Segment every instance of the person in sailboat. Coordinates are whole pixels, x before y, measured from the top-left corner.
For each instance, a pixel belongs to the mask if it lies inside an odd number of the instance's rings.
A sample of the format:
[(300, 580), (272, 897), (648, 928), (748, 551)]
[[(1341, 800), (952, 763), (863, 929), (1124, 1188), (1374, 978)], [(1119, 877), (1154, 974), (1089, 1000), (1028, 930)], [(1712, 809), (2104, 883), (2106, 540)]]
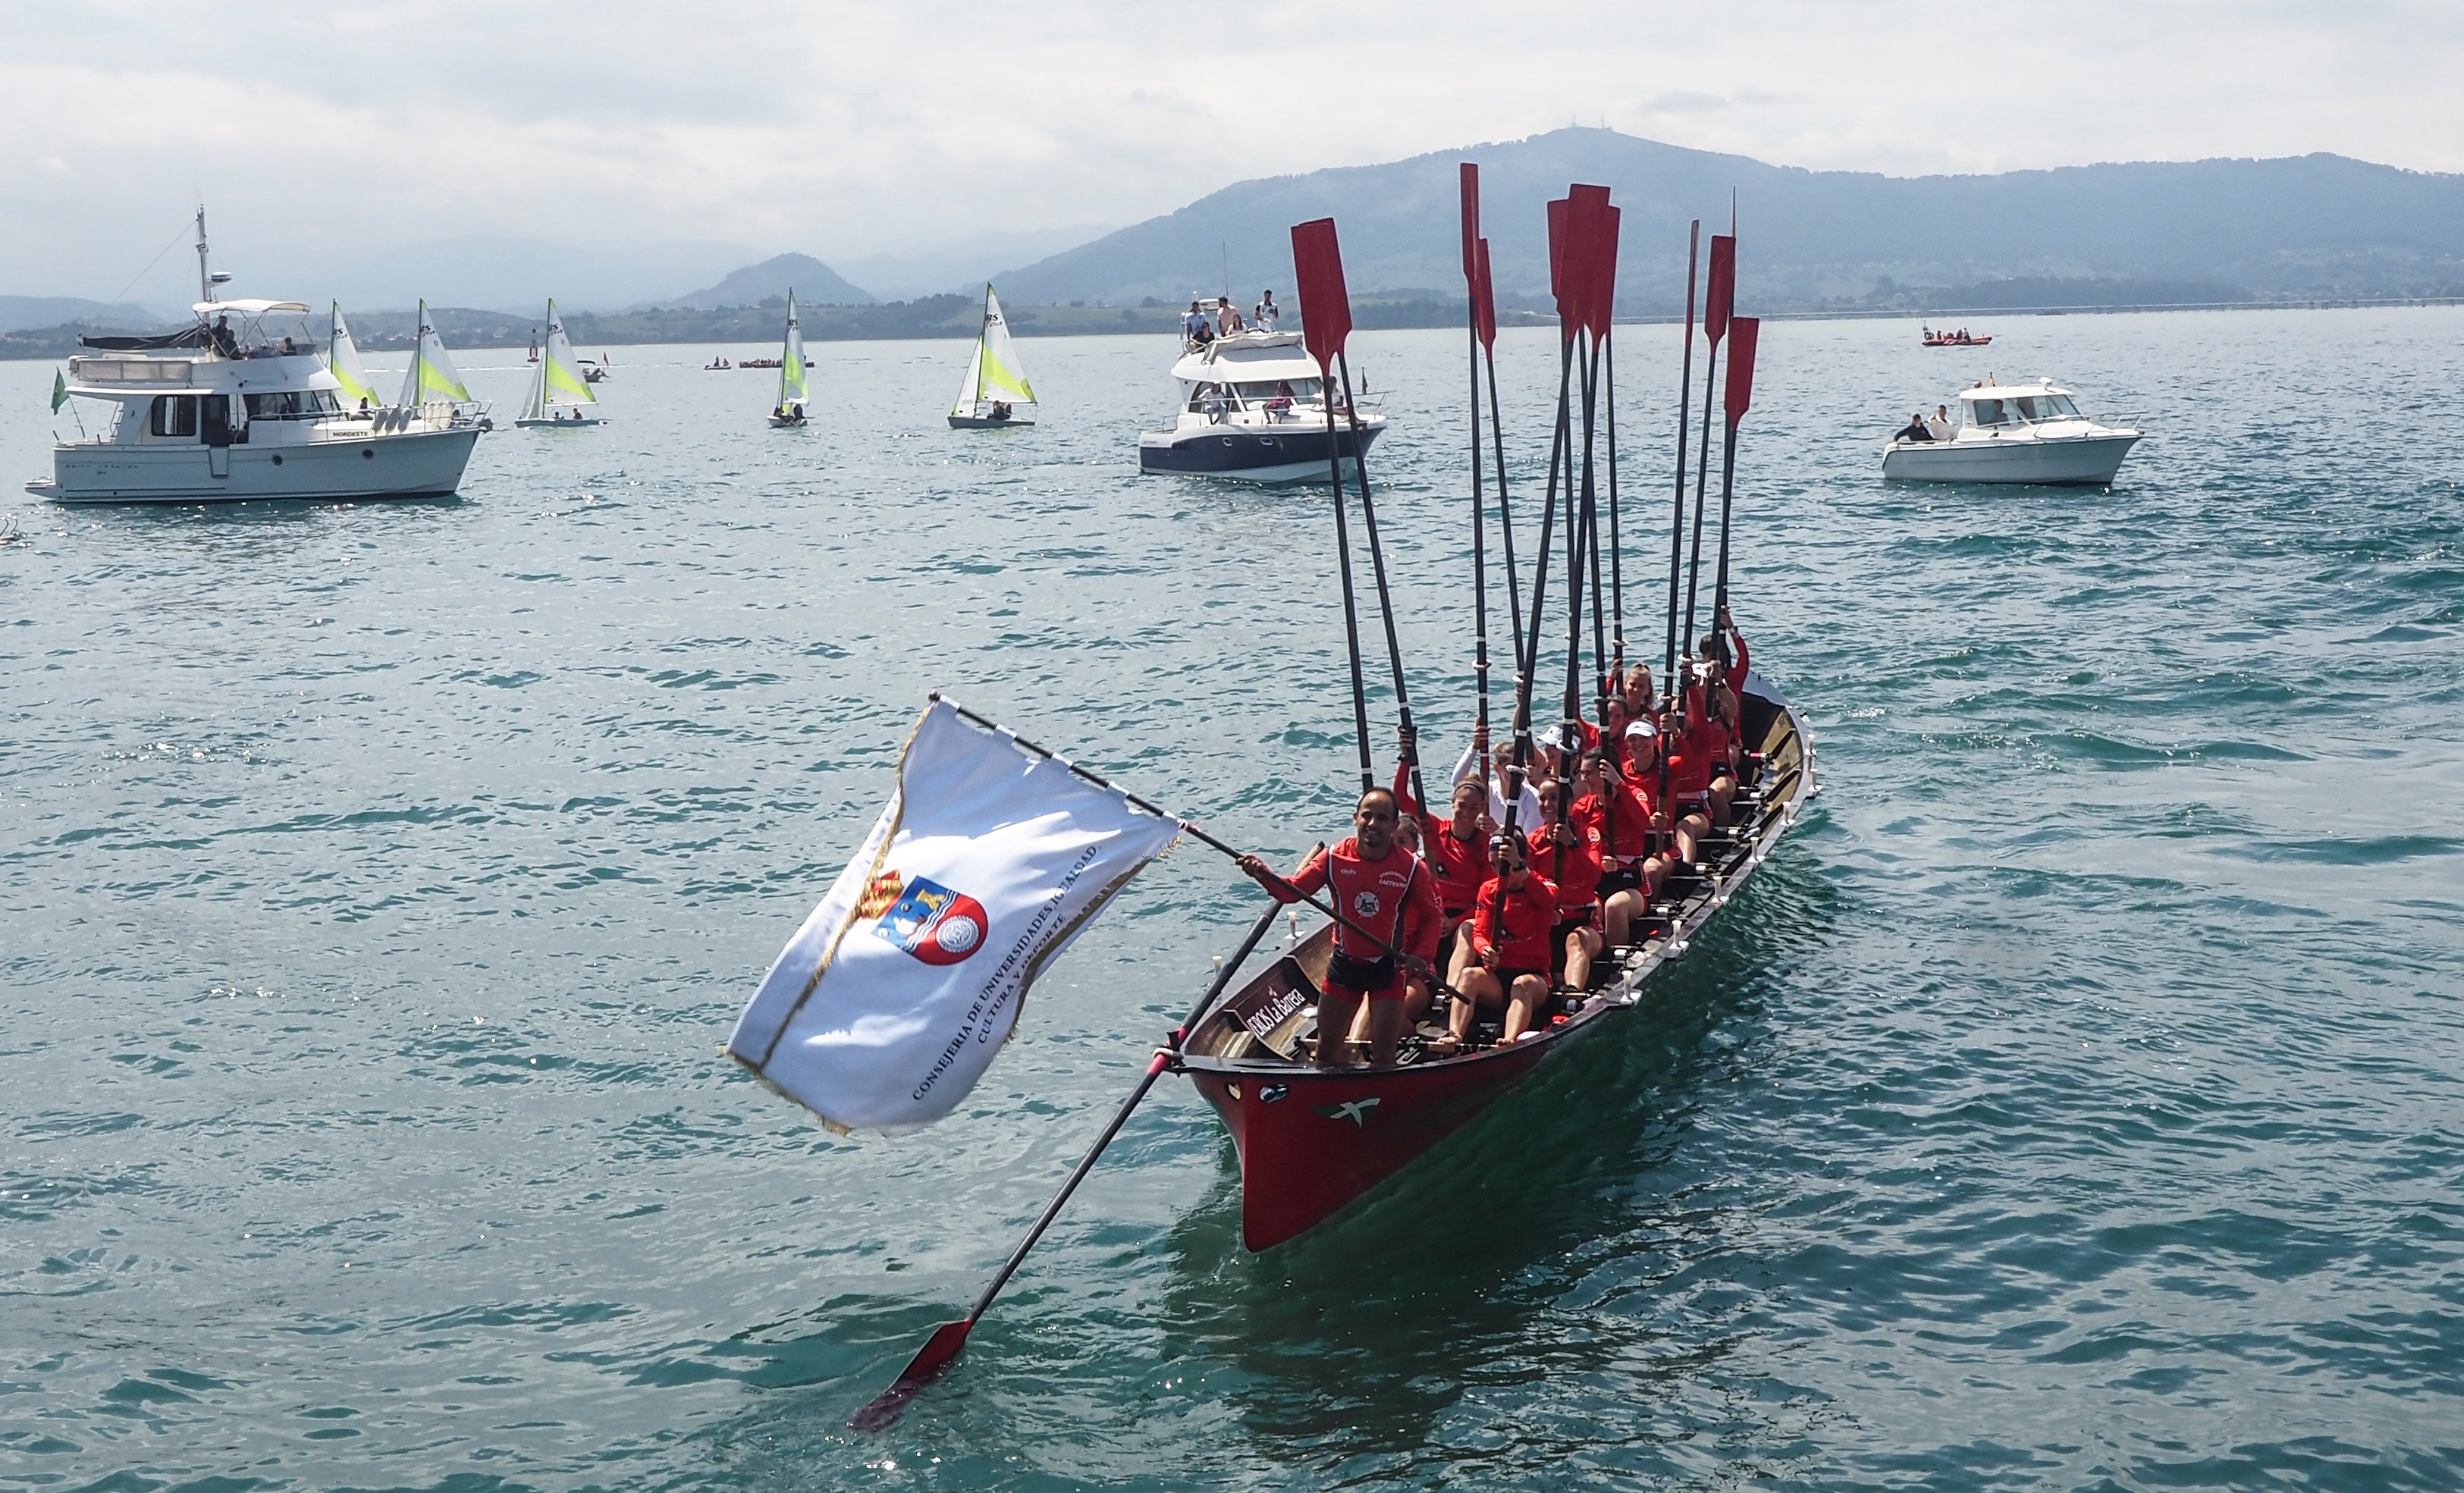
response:
[(1407, 979), (1432, 980), (1441, 914), (1433, 875), (1421, 860), (1397, 843), (1399, 804), (1391, 790), (1374, 786), (1359, 795), (1353, 819), (1354, 833), (1331, 848), (1315, 850), (1288, 880), (1250, 854), (1236, 863), (1277, 901), (1288, 905), (1323, 889), (1341, 914), (1325, 988), (1321, 994), (1314, 1062), (1321, 1068), (1348, 1066), (1345, 1051), (1356, 1008), (1365, 999), (1371, 1008), (1370, 1061), (1373, 1066), (1392, 1066), (1406, 1022)]
[(996, 401), (991, 406), (990, 418), (997, 422), (1008, 422), (1012, 417), (1012, 406), (1006, 402)]

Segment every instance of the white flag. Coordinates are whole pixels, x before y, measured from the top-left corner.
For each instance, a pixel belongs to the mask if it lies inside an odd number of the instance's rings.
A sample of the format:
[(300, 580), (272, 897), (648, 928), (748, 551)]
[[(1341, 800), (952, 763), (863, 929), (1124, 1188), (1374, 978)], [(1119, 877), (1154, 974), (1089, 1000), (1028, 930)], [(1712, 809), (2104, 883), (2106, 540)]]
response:
[(1121, 792), (1079, 779), (1062, 762), (1026, 754), (1005, 734), (976, 729), (944, 699), (927, 709), (903, 751), (895, 794), (856, 858), (781, 952), (736, 1026), (729, 1055), (836, 1128), (902, 1132), (941, 1119), (974, 1087), (1014, 1026), (1029, 984), (1130, 879), (1177, 837), (1182, 825), (1132, 806)]

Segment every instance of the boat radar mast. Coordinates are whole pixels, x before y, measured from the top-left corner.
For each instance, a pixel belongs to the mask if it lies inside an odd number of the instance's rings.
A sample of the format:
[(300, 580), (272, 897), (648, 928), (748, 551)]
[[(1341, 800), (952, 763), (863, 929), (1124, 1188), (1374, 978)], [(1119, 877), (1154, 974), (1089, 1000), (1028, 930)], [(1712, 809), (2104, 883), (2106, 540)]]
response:
[(199, 265), (201, 301), (211, 304), (217, 300), (215, 287), (231, 282), (231, 276), (228, 272), (210, 271), (205, 207), (201, 204), (196, 214), (196, 250)]

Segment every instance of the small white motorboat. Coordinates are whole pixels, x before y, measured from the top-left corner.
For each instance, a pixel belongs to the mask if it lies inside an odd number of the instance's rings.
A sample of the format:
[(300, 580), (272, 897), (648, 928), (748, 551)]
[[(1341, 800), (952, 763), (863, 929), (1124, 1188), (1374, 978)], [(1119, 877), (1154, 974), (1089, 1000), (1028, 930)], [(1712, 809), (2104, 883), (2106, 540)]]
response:
[(1960, 421), (1947, 439), (1916, 440), (1903, 434), (1886, 445), (1881, 473), (1886, 480), (2012, 484), (2110, 485), (2122, 462), (2143, 434), (2138, 429), (2101, 424), (2081, 414), (2071, 391), (2043, 379), (2009, 385), (1986, 383), (1960, 392)]
[(1201, 342), (1187, 342), (1171, 374), (1180, 384), (1179, 406), (1171, 425), (1141, 432), (1138, 441), (1142, 473), (1204, 476), (1265, 483), (1324, 480), (1329, 474), (1331, 439), (1335, 454), (1346, 460), (1365, 451), (1388, 425), (1382, 411), (1372, 407), (1346, 408), (1338, 389), (1331, 432), (1318, 367), (1298, 332), (1259, 330), (1237, 332)]

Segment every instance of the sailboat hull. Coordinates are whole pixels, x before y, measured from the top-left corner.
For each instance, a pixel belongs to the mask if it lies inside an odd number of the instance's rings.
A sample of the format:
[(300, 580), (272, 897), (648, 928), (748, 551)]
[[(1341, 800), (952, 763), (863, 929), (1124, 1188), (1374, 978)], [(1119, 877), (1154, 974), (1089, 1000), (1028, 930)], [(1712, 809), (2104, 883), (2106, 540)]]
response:
[(994, 429), (1033, 427), (1036, 422), (1031, 419), (1013, 417), (1005, 419), (961, 415), (953, 413), (947, 417), (950, 428), (957, 429)]
[(580, 419), (524, 418), (516, 422), (517, 428), (524, 428), (571, 429), (599, 426), (605, 422), (594, 416)]

